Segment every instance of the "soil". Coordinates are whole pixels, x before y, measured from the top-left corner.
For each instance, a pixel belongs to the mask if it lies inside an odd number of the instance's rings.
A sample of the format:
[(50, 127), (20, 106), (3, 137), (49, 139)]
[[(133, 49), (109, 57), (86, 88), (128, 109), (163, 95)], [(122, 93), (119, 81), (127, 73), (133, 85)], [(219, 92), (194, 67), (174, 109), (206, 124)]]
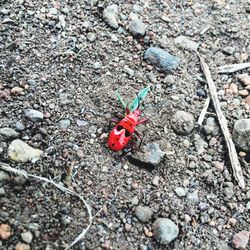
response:
[[(231, 83), (235, 83), (239, 89), (244, 89), (236, 76), (241, 73), (250, 73), (248, 69), (229, 75), (216, 73), (216, 67), (234, 63), (246, 62), (250, 54), (249, 1), (225, 1), (221, 0), (187, 1), (85, 1), (75, 0), (59, 1), (5, 0), (0, 2), (0, 50), (0, 73), (1, 109), (0, 126), (15, 128), (18, 121), (25, 125), (18, 138), (44, 151), (42, 158), (34, 163), (18, 163), (9, 160), (7, 154), (8, 140), (0, 156), (0, 160), (17, 169), (24, 169), (27, 173), (51, 178), (83, 196), (91, 207), (93, 214), (104, 208), (95, 218), (85, 238), (71, 248), (76, 249), (231, 249), (234, 234), (250, 228), (249, 212), (245, 207), (250, 198), (250, 181), (249, 154), (240, 158), (246, 183), (245, 191), (239, 188), (233, 177), (223, 135), (220, 130), (216, 135), (208, 135), (197, 125), (189, 135), (179, 135), (172, 128), (171, 119), (179, 109), (192, 114), (197, 121), (205, 102), (208, 90), (203, 80), (198, 57), (195, 52), (179, 48), (173, 43), (176, 37), (183, 35), (200, 44), (199, 51), (209, 64), (218, 90), (223, 94), (219, 98), (231, 132), (236, 119), (249, 118), (249, 107), (245, 106), (243, 97), (222, 92)], [(14, 249), (18, 242), (23, 242), (22, 233), (28, 231), (33, 234), (30, 249), (66, 249), (88, 224), (88, 212), (79, 198), (66, 194), (55, 187), (32, 178), (22, 182), (14, 174), (4, 186), (5, 193), (0, 199), (0, 222), (11, 226), (12, 234), (9, 238), (0, 242), (0, 249)], [(138, 126), (145, 143), (157, 142), (166, 154), (154, 170), (148, 170), (132, 164), (120, 153), (110, 151), (107, 145), (110, 119), (118, 113), (125, 112), (116, 98), (116, 90), (128, 101), (133, 99), (138, 91), (152, 83), (151, 90), (143, 104), (143, 114), (151, 119), (147, 124)], [(182, 59), (180, 67), (170, 72), (162, 72), (144, 60), (143, 55), (150, 46), (159, 47)], [(159, 245), (151, 233), (154, 220), (162, 217), (171, 219), (180, 228), (179, 236), (167, 246)], [(113, 30), (102, 19), (102, 10), (112, 3), (118, 4), (119, 30)], [(142, 38), (134, 38), (127, 30), (133, 10), (146, 25), (146, 35)], [(135, 210), (138, 204), (152, 208), (153, 215), (149, 222), (142, 223), (135, 217)], [(29, 107), (44, 113), (43, 122), (32, 122), (25, 118), (24, 111)], [(58, 127), (58, 121), (68, 118), (71, 125), (65, 129)], [(194, 142), (198, 139), (206, 145), (202, 152), (198, 152)], [(186, 190), (186, 197), (179, 197), (175, 191), (179, 186)], [(211, 104), (205, 119), (216, 116)], [(23, 88), (22, 92), (11, 91), (15, 87)], [(153, 181), (159, 177), (159, 184)]]

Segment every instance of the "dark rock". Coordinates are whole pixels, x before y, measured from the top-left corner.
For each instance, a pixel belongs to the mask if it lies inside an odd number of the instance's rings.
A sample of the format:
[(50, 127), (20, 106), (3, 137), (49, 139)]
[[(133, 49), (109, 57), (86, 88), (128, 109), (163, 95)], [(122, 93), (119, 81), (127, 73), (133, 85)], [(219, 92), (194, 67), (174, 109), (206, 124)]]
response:
[(0, 135), (4, 136), (3, 137), (3, 139), (9, 140), (17, 138), (19, 135), (20, 134), (13, 129), (8, 127), (4, 127), (6, 128), (0, 128)]
[(233, 139), (237, 147), (242, 149), (246, 151), (250, 151), (250, 119), (241, 119), (237, 121), (236, 121), (234, 125), (233, 134)]

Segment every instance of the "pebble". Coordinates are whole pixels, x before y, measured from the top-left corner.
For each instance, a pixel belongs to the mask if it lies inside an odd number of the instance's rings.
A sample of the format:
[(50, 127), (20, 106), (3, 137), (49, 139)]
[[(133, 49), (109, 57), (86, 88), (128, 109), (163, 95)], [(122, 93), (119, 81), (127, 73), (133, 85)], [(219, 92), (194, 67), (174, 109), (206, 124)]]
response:
[(4, 127), (6, 128), (0, 128), (0, 135), (4, 136), (3, 137), (3, 139), (9, 140), (17, 138), (19, 135), (20, 134), (13, 129), (8, 127)]
[(14, 87), (11, 89), (11, 93), (15, 95), (19, 95), (19, 94), (23, 93), (24, 89), (20, 87)]
[(202, 137), (198, 134), (195, 134), (194, 137), (194, 145), (198, 155), (199, 155), (203, 154), (206, 150), (206, 149), (208, 146), (207, 142), (201, 138)]
[(78, 127), (83, 127), (88, 125), (89, 123), (87, 121), (78, 119), (77, 118), (76, 123)]
[(174, 70), (175, 69), (180, 65), (181, 61), (181, 59), (177, 57), (172, 55), (166, 51), (160, 48), (155, 47), (151, 47), (147, 49), (144, 55), (144, 59), (148, 61), (152, 64), (164, 71)]
[(63, 119), (58, 122), (58, 127), (62, 129), (67, 129), (71, 124), (71, 123), (70, 119)]
[(204, 130), (207, 135), (211, 135), (210, 134), (214, 136), (219, 134), (219, 128), (217, 124), (216, 119), (213, 117), (208, 117), (206, 120), (206, 122), (204, 126)]
[(183, 197), (187, 194), (186, 193), (185, 189), (181, 187), (177, 187), (175, 190), (175, 193), (178, 195), (176, 196)]
[[(245, 98), (245, 103), (249, 105), (250, 107), (250, 95)], [(250, 85), (249, 84), (249, 86), (250, 86)]]
[(195, 121), (193, 115), (184, 111), (177, 111), (173, 117), (171, 123), (173, 128), (177, 134), (181, 134), (185, 135), (190, 134), (192, 130), (193, 130), (195, 125)]
[(207, 96), (205, 95), (207, 95), (205, 90), (202, 88), (198, 88), (196, 92), (196, 94), (198, 97), (202, 97), (203, 98)]
[(237, 147), (242, 149), (247, 152), (248, 151), (250, 151), (250, 119), (240, 119), (235, 122), (233, 130), (233, 139)]
[(248, 201), (246, 205), (246, 208), (249, 212), (250, 208), (250, 201)]
[(229, 88), (232, 90), (233, 94), (237, 94), (238, 92), (238, 87), (235, 83), (231, 83), (229, 87)]
[(91, 32), (87, 34), (87, 37), (88, 41), (93, 42), (96, 40), (96, 35), (93, 33)]
[(242, 250), (247, 249), (248, 241), (249, 241), (250, 233), (249, 231), (245, 231), (246, 230), (242, 231), (239, 231), (241, 232), (237, 233), (233, 236), (233, 240), (232, 241), (235, 248), (238, 249)]
[(36, 160), (40, 158), (43, 152), (41, 150), (33, 148), (23, 141), (18, 139), (15, 139), (17, 140), (12, 141), (8, 149), (8, 155), (11, 160), (19, 162), (23, 162), (32, 161)]
[(33, 236), (31, 232), (28, 231), (21, 234), (21, 236), (23, 241), (29, 244), (32, 242)]
[(11, 235), (12, 234), (12, 230), (10, 226), (11, 225), (5, 224), (0, 224), (0, 239), (4, 239), (4, 240), (8, 239)]
[(230, 199), (234, 196), (234, 192), (232, 188), (230, 187), (226, 187), (224, 190), (224, 192), (227, 198)]
[(228, 46), (228, 47), (223, 48), (223, 50), (222, 51), (227, 54), (229, 55), (233, 55), (235, 51), (235, 48), (233, 47)]
[(126, 232), (130, 232), (132, 228), (132, 225), (127, 223), (126, 222), (124, 227)]
[[(2, 186), (0, 189), (0, 197), (3, 196), (5, 196), (6, 193), (4, 188)], [(0, 184), (1, 186), (1, 182)]]
[(243, 74), (238, 75), (238, 78), (241, 83), (245, 86), (250, 85), (250, 75), (249, 75), (245, 73)]
[(146, 30), (146, 28), (144, 24), (140, 19), (136, 18), (135, 19), (131, 21), (128, 27), (129, 32), (133, 35), (133, 37), (137, 38), (141, 38), (141, 37), (145, 36)]
[(153, 224), (153, 232), (156, 238), (157, 242), (163, 245), (167, 245), (177, 237), (179, 233), (179, 229), (177, 225), (174, 222), (167, 218), (158, 218)]
[(138, 206), (137, 208), (136, 206), (135, 213), (136, 217), (142, 222), (146, 222), (150, 221), (151, 218), (153, 214), (153, 212), (149, 207), (143, 206)]
[(20, 121), (17, 121), (15, 125), (16, 130), (19, 131), (23, 131), (25, 128), (24, 124)]
[(187, 199), (190, 203), (196, 204), (199, 203), (198, 191), (193, 191), (193, 192), (188, 194)]
[(93, 69), (97, 69), (95, 70), (100, 69), (101, 69), (102, 66), (100, 62), (96, 62), (92, 65)]
[(237, 219), (233, 218), (230, 218), (228, 222), (231, 226), (235, 226), (237, 222)]
[(238, 93), (240, 96), (244, 97), (248, 96), (248, 91), (245, 89), (241, 90), (239, 90)]
[(19, 242), (15, 247), (15, 250), (30, 250), (30, 246), (27, 244)]
[(205, 211), (209, 208), (209, 204), (204, 202), (200, 202), (198, 206), (198, 207), (201, 211)]
[(0, 187), (4, 185), (3, 184), (9, 180), (10, 178), (9, 174), (6, 172), (2, 170), (0, 170)]
[(163, 158), (164, 154), (165, 154), (160, 148), (159, 144), (157, 143), (149, 143), (143, 146), (142, 147), (142, 151), (139, 151), (132, 155), (131, 154), (132, 159), (141, 162), (139, 163), (147, 165), (153, 168), (159, 164)]
[(118, 5), (114, 4), (113, 4), (109, 6), (103, 11), (103, 18), (106, 24), (110, 26), (111, 28), (116, 29), (119, 27), (117, 19), (118, 9)]
[(50, 14), (53, 15), (57, 15), (58, 12), (56, 8), (50, 8), (49, 11)]
[(139, 204), (139, 198), (136, 196), (132, 198), (131, 204), (135, 206)]
[(159, 176), (154, 176), (153, 181), (152, 179), (152, 184), (157, 187), (159, 186), (160, 178)]
[(42, 121), (44, 117), (42, 112), (39, 111), (34, 109), (28, 109), (24, 111), (24, 114), (26, 118), (33, 122), (38, 122)]
[(176, 46), (181, 48), (184, 49), (192, 51), (197, 51), (198, 47), (199, 47), (199, 43), (195, 42), (191, 40), (187, 37), (183, 36), (177, 36), (179, 37), (175, 38), (174, 42)]

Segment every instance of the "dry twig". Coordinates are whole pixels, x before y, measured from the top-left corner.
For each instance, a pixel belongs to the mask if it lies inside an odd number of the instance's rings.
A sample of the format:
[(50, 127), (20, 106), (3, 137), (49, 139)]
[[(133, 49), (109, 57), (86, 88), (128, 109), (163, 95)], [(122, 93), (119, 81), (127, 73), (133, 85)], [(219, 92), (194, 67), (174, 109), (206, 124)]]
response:
[(37, 179), (53, 185), (62, 191), (77, 197), (83, 202), (87, 210), (88, 214), (88, 226), (85, 228), (83, 230), (71, 244), (65, 249), (68, 249), (72, 247), (78, 242), (83, 239), (86, 234), (90, 228), (93, 222), (93, 219), (103, 210), (105, 206), (111, 203), (116, 198), (119, 186), (115, 189), (115, 197), (108, 202), (93, 216), (92, 214), (92, 210), (90, 206), (81, 195), (75, 192), (70, 190), (59, 184), (55, 182), (51, 179), (48, 179), (44, 177), (38, 176), (32, 174), (28, 174), (26, 171), (13, 168), (9, 165), (5, 163), (1, 162), (0, 163), (0, 169), (2, 169), (5, 171), (13, 173), (18, 175), (22, 175), (26, 178), (28, 179), (29, 177)]
[(198, 122), (197, 123), (201, 126), (205, 118), (205, 116), (207, 112), (207, 110), (209, 106), (210, 100), (210, 96), (208, 96), (206, 100), (203, 108), (198, 119)]
[(205, 75), (209, 88), (211, 97), (217, 116), (220, 126), (224, 135), (224, 136), (228, 150), (230, 160), (233, 171), (233, 174), (238, 183), (240, 187), (244, 189), (245, 187), (245, 183), (242, 171), (235, 147), (231, 135), (227, 126), (227, 121), (221, 109), (217, 94), (216, 87), (212, 79), (211, 75), (210, 70), (204, 59), (200, 57), (199, 53), (197, 51), (198, 57), (199, 55), (201, 67)]
[(236, 72), (243, 69), (248, 68), (250, 67), (250, 61), (249, 63), (245, 63), (235, 64), (227, 65), (219, 67), (218, 68), (218, 73), (223, 73), (228, 74)]

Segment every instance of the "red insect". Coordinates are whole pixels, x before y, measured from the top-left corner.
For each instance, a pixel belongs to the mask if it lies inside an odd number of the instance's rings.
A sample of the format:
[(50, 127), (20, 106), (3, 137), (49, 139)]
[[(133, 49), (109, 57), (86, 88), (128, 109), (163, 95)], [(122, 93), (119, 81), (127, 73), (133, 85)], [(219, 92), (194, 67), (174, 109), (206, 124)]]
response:
[(116, 125), (111, 132), (109, 136), (108, 143), (109, 148), (114, 151), (119, 151), (124, 149), (127, 145), (135, 133), (141, 140), (142, 140), (141, 136), (137, 130), (136, 131), (136, 126), (145, 122), (149, 119), (147, 118), (140, 119), (140, 116), (142, 112), (139, 108), (132, 112), (127, 108), (126, 109), (126, 116), (120, 121), (116, 119), (112, 119), (112, 121), (117, 124)]

